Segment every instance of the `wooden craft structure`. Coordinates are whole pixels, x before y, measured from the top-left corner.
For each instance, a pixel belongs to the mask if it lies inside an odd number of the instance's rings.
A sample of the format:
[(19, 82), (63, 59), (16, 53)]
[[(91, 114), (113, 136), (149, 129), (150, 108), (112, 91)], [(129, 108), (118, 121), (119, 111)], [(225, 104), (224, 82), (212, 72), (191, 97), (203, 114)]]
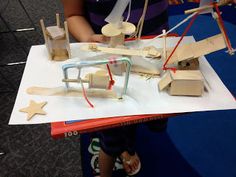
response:
[[(167, 90), (170, 95), (179, 96), (202, 96), (204, 92), (204, 77), (199, 69), (199, 61), (200, 57), (227, 47), (230, 55), (234, 54), (234, 50), (231, 45), (225, 30), (219, 11), (217, 4), (212, 4), (186, 11), (186, 13), (194, 13), (168, 31), (163, 30), (163, 34), (156, 37), (163, 37), (163, 49), (158, 49), (152, 46), (149, 46), (142, 49), (130, 49), (124, 46), (125, 42), (125, 35), (130, 35), (134, 34), (140, 38), (147, 9), (148, 0), (145, 0), (144, 9), (137, 28), (133, 24), (123, 20), (122, 14), (131, 0), (118, 0), (110, 15), (104, 20), (108, 22), (102, 29), (102, 34), (110, 38), (109, 46), (102, 46), (95, 44), (82, 45), (81, 50), (111, 54), (111, 56), (102, 60), (85, 60), (63, 65), (62, 69), (65, 78), (61, 80), (65, 83), (66, 89), (60, 88), (54, 88), (32, 87), (27, 90), (28, 94), (32, 94), (52, 96), (83, 96), (89, 105), (93, 107), (87, 96), (101, 97), (106, 98), (122, 98), (122, 95), (126, 94), (130, 71), (134, 70), (139, 73), (144, 73), (154, 75), (164, 74), (158, 84), (159, 91)], [(220, 34), (210, 37), (200, 41), (189, 44), (179, 45), (181, 41), (186, 33), (184, 32), (176, 46), (171, 48), (167, 48), (167, 35), (181, 24), (192, 18), (187, 29), (189, 28), (199, 13), (214, 8), (215, 8), (217, 13), (214, 13), (214, 16), (220, 29)], [(60, 27), (60, 23), (59, 14), (56, 14), (57, 25), (45, 28), (43, 20), (40, 20), (46, 47), (48, 51), (50, 59), (59, 61), (71, 58), (67, 22), (64, 23), (64, 29)], [(136, 56), (150, 58), (164, 65), (160, 68), (145, 68), (143, 66), (131, 66), (131, 56)], [(123, 90), (119, 95), (112, 90), (112, 86), (114, 85), (113, 74), (121, 76), (126, 71)], [(84, 67), (96, 66), (99, 65), (106, 65), (107, 71), (102, 70), (95, 73), (88, 73), (86, 77), (81, 78), (81, 69)], [(68, 70), (72, 68), (78, 69), (78, 73), (77, 78), (69, 78)], [(75, 83), (81, 86), (79, 91), (70, 88), (70, 83)], [(86, 83), (87, 88), (83, 87)]]
[(69, 39), (68, 28), (66, 20), (64, 23), (64, 27), (63, 29), (60, 25), (60, 21), (59, 14), (56, 14), (56, 26), (52, 26), (46, 27), (45, 26), (43, 19), (40, 20), (41, 27), (42, 29), (45, 42), (45, 45), (47, 49), (49, 57), (52, 60), (61, 61), (71, 58), (71, 53)]
[[(194, 43), (190, 44), (186, 44), (178, 47), (179, 42), (175, 47), (176, 48), (167, 49), (166, 53), (166, 58), (168, 58), (165, 62), (163, 69), (167, 69), (166, 65), (170, 65), (177, 64), (177, 68), (168, 68), (173, 70), (164, 74), (164, 76), (158, 84), (158, 86), (160, 91), (164, 90), (168, 90), (170, 95), (196, 96), (202, 96), (204, 89), (204, 78), (201, 73), (199, 69), (199, 64), (198, 59), (202, 56), (223, 49), (227, 47), (230, 55), (233, 55), (235, 50), (232, 47), (225, 30), (224, 27), (217, 4), (204, 5), (205, 6), (190, 10), (186, 11), (186, 13), (196, 13), (192, 15), (195, 17), (201, 12), (202, 14), (204, 10), (208, 10), (207, 13), (210, 12), (209, 9), (213, 11), (213, 6), (217, 12), (213, 13), (218, 25), (221, 32), (220, 34), (216, 35)], [(178, 41), (180, 42), (182, 38)]]
[[(115, 81), (113, 80), (112, 73), (111, 73), (109, 65), (121, 63), (126, 63), (126, 72), (125, 76), (123, 89), (121, 93), (120, 92), (118, 98), (121, 99), (124, 94), (126, 94), (127, 89), (128, 87), (128, 83), (131, 65), (131, 62), (129, 58), (125, 57), (121, 57), (117, 58), (112, 57), (107, 59), (94, 61), (83, 61), (71, 64), (66, 64), (62, 66), (64, 77), (63, 82), (65, 82), (66, 88), (69, 89), (69, 83), (73, 83), (72, 82), (80, 84), (83, 91), (83, 95), (85, 99), (92, 108), (93, 106), (89, 101), (87, 97), (86, 90), (84, 86), (84, 82), (88, 84), (88, 90), (91, 89), (100, 89), (111, 90), (113, 85), (115, 84)], [(81, 77), (81, 72), (82, 68), (94, 66), (98, 66), (96, 65), (106, 65), (107, 67), (107, 72), (102, 71), (94, 73), (96, 74), (90, 73), (84, 78)], [(77, 78), (73, 79), (69, 79), (69, 75), (68, 73), (69, 69), (73, 69), (74, 68), (78, 69), (78, 73)]]
[[(204, 78), (201, 73), (199, 69), (199, 58), (203, 56), (219, 50), (223, 49), (227, 47), (230, 55), (234, 54), (234, 51), (232, 47), (225, 31), (223, 23), (221, 18), (217, 4), (205, 4), (208, 2), (203, 2), (203, 6), (198, 8), (186, 11), (186, 13), (195, 13), (191, 15), (192, 20), (191, 24), (199, 13), (203, 13), (203, 11), (206, 13), (213, 12), (213, 8), (217, 9), (214, 16), (221, 32), (220, 34), (216, 35), (194, 43), (182, 45), (178, 46), (181, 41), (183, 36), (180, 39), (176, 46), (172, 48), (167, 48), (166, 37), (168, 33), (164, 29), (162, 34), (163, 40), (163, 49), (162, 51), (155, 48), (142, 49), (114, 48), (118, 45), (124, 45), (124, 34), (134, 32), (135, 28), (130, 23), (126, 22), (122, 22), (120, 17), (116, 20), (115, 25), (110, 22), (114, 22), (111, 18), (111, 16), (115, 17), (112, 13), (108, 16), (109, 20), (106, 21), (109, 23), (102, 28), (102, 33), (106, 36), (111, 37), (110, 45), (107, 47), (98, 46), (95, 44), (84, 46), (81, 48), (84, 50), (96, 52), (102, 52), (110, 54), (123, 55), (130, 56), (138, 56), (145, 57), (162, 59), (164, 64), (162, 69), (165, 71), (171, 69), (172, 71), (166, 73), (165, 75), (158, 84), (159, 90), (169, 90), (170, 95), (200, 96), (203, 94), (204, 88)], [(147, 9), (147, 5), (148, 1), (145, 1), (143, 14), (140, 20), (143, 22), (145, 14)], [(119, 16), (123, 14), (124, 6), (123, 10), (119, 11)], [(172, 66), (169, 69), (168, 66)], [(142, 31), (142, 29), (142, 22), (141, 27)]]

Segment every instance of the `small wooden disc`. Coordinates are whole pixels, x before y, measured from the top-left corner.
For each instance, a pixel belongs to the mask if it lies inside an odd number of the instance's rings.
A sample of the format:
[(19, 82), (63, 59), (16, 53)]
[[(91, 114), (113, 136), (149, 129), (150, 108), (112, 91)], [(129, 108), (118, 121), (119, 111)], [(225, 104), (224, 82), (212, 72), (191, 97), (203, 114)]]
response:
[(136, 28), (135, 25), (129, 22), (123, 22), (122, 24), (122, 28), (120, 29), (122, 33), (126, 35), (130, 35), (135, 32)]
[(107, 25), (103, 26), (101, 32), (102, 30), (102, 34), (108, 37), (112, 37), (117, 36), (121, 34), (121, 30), (117, 28), (112, 24), (105, 24)]
[(102, 27), (102, 34), (108, 37), (112, 37), (120, 35), (121, 33), (127, 35), (129, 35), (135, 32), (136, 28), (134, 24), (127, 22), (122, 22), (122, 26), (121, 28), (117, 28), (116, 26), (112, 24), (108, 24)]

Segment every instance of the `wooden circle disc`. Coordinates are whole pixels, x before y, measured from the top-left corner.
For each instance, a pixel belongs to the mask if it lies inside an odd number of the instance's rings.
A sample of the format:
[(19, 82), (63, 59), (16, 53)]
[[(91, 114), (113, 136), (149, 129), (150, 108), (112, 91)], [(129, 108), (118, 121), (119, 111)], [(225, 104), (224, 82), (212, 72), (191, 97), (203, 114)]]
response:
[(115, 25), (111, 24), (106, 24), (106, 25), (102, 27), (102, 34), (108, 37), (112, 37), (120, 35), (121, 33), (127, 35), (129, 35), (135, 32), (136, 28), (134, 24), (127, 22), (122, 22), (122, 24), (121, 28), (117, 28)]
[(123, 22), (122, 24), (122, 28), (120, 29), (123, 34), (128, 35), (129, 35), (135, 32), (136, 28), (135, 25), (129, 22)]
[(117, 36), (121, 34), (121, 30), (117, 28), (112, 24), (105, 24), (107, 25), (103, 26), (101, 32), (102, 30), (102, 34), (108, 37), (112, 37)]

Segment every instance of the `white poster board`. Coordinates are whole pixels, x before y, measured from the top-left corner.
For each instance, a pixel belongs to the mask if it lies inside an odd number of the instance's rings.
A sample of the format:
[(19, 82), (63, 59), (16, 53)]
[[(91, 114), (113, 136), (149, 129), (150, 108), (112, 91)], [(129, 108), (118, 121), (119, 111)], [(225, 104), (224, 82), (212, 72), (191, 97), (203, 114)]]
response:
[[(129, 80), (127, 95), (124, 96), (122, 100), (103, 98), (88, 98), (94, 104), (94, 108), (89, 107), (83, 97), (44, 96), (34, 95), (30, 95), (26, 93), (27, 88), (34, 86), (45, 87), (64, 87), (65, 84), (61, 81), (63, 78), (63, 73), (61, 67), (63, 63), (48, 60), (47, 51), (44, 45), (40, 45), (38, 46), (32, 46), (30, 51), (15, 103), (10, 119), (9, 124), (36, 124), (72, 120), (78, 120), (96, 118), (101, 118), (117, 116), (147, 114), (159, 114), (172, 113), (191, 112), (217, 110), (236, 109), (236, 103), (234, 98), (209, 64), (204, 57), (200, 61), (200, 69), (209, 85), (209, 91), (204, 93), (202, 97), (176, 96), (170, 96), (167, 92), (158, 92), (158, 82), (160, 78), (147, 79), (136, 74), (131, 74)], [(46, 115), (36, 115), (29, 121), (27, 121), (27, 114), (18, 111), (20, 109), (28, 106), (31, 99), (37, 102), (47, 101), (47, 105), (43, 108), (47, 113)], [(73, 57), (77, 57), (81, 60), (97, 55), (96, 53), (86, 52), (79, 49), (82, 43), (71, 44), (72, 54)], [(167, 41), (168, 46), (173, 46), (177, 42), (179, 38), (168, 38)], [(163, 43), (160, 38), (151, 44), (161, 49)], [(140, 48), (148, 45), (149, 40), (143, 40), (138, 45)], [(194, 42), (193, 37), (185, 37), (182, 43)], [(117, 85), (121, 87), (122, 82), (118, 80)], [(130, 46), (135, 45), (131, 41)]]

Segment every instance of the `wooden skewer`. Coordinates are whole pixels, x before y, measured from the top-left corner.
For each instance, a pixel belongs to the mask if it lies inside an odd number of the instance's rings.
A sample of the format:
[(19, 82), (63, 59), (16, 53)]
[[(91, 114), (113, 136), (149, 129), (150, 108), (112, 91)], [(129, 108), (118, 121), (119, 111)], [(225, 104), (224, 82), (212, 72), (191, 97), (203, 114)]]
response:
[[(185, 11), (185, 14), (188, 14), (193, 13), (197, 11), (204, 10), (211, 8), (215, 7), (214, 6), (213, 4), (209, 5), (206, 5), (201, 7), (195, 8), (188, 10)], [(232, 0), (222, 0), (218, 3), (216, 4), (219, 6), (221, 6), (229, 4), (231, 1)]]
[[(72, 82), (79, 83), (80, 81), (80, 79), (63, 79), (62, 82)], [(86, 80), (82, 80), (82, 82), (87, 82), (88, 83), (90, 81)]]
[(67, 42), (66, 46), (67, 44), (68, 57), (71, 58), (71, 53), (70, 44), (69, 35), (67, 21), (65, 21), (64, 23), (65, 33)]
[(222, 24), (220, 22), (218, 14), (217, 14), (215, 11), (214, 16), (216, 20), (222, 35), (224, 39), (224, 41), (229, 51), (229, 54), (232, 55), (235, 53), (233, 52), (232, 49), (227, 41), (227, 39), (225, 38), (227, 38), (224, 32)]
[(59, 28), (60, 28), (60, 18), (58, 12), (56, 15), (56, 23)]
[(50, 59), (52, 59), (52, 57), (48, 44), (48, 43), (47, 39), (48, 41), (47, 37), (46, 30), (44, 23), (44, 22), (41, 18), (40, 23), (42, 30), (45, 42), (45, 45), (47, 49), (49, 56)]
[(167, 58), (167, 54), (166, 49), (167, 51), (166, 42), (166, 30), (164, 30), (162, 31), (164, 35), (163, 38), (163, 52), (164, 62)]
[(198, 11), (205, 10), (211, 8), (213, 8), (213, 5), (207, 5), (205, 6), (204, 6), (192, 9), (188, 10), (185, 11), (185, 14), (188, 14), (193, 13)]

